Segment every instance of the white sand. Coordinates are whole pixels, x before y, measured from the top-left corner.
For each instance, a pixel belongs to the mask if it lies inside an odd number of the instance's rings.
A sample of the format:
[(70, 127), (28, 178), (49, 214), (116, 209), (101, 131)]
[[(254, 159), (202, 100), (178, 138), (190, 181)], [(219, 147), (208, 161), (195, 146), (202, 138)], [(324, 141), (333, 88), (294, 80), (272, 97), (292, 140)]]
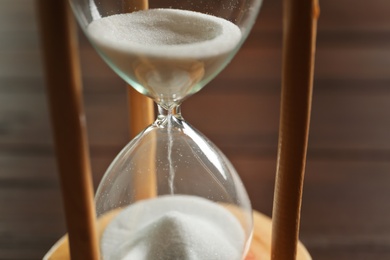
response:
[(101, 246), (103, 259), (158, 260), (241, 260), (246, 240), (243, 229), (237, 219), (227, 210), (221, 206), (205, 199), (193, 196), (178, 195), (176, 196), (164, 196), (153, 199), (138, 202), (124, 209), (106, 228), (101, 241)]
[(201, 13), (189, 11), (172, 9), (151, 9), (125, 14), (119, 14), (106, 17), (93, 21), (87, 28), (87, 32), (93, 40), (100, 45), (104, 45), (108, 48), (121, 49), (119, 50), (140, 54), (144, 53), (148, 55), (176, 57), (178, 56), (195, 58), (215, 56), (232, 51), (238, 44), (241, 39), (241, 31), (236, 25), (224, 19)]

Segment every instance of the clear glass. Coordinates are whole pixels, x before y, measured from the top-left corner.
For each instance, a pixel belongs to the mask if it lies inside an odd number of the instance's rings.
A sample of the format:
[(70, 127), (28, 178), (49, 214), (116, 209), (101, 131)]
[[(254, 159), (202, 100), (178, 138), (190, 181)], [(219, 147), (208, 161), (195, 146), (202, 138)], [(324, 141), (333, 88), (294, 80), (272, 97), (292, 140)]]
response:
[[(261, 4), (262, 0), (217, 0), (213, 1), (199, 0), (151, 0), (146, 5), (144, 0), (130, 0), (126, 3), (122, 0), (111, 1), (107, 0), (96, 1), (92, 0), (70, 0), (74, 11), (81, 27), (102, 57), (114, 71), (139, 92), (150, 97), (166, 108), (179, 103), (202, 88), (224, 68), (232, 58), (246, 38), (254, 22)], [(232, 32), (228, 32), (228, 36), (216, 40), (221, 26), (215, 21), (211, 21), (212, 25), (201, 23), (197, 26), (199, 18), (184, 14), (184, 19), (179, 16), (167, 21), (150, 21), (145, 24), (137, 23), (139, 30), (147, 30), (152, 22), (154, 27), (161, 27), (161, 24), (170, 22), (176, 25), (182, 25), (182, 28), (175, 28), (185, 35), (192, 35), (196, 34), (209, 37), (208, 41), (202, 40), (201, 46), (193, 47), (181, 42), (173, 45), (165, 44), (154, 45), (153, 48), (140, 42), (136, 45), (129, 47), (127, 39), (118, 34), (113, 30), (104, 32), (105, 37), (101, 31), (94, 29), (99, 26), (91, 26), (92, 22), (114, 15), (125, 14), (142, 8), (148, 5), (150, 10), (180, 10), (206, 14), (212, 17), (217, 17), (230, 22), (238, 27), (240, 35), (232, 38)], [(205, 33), (196, 33), (200, 29), (209, 29), (215, 27), (214, 35)], [(135, 30), (128, 30), (127, 34), (128, 38), (132, 38)]]
[(152, 0), (148, 2), (136, 0), (123, 1), (107, 0), (69, 0), (81, 27), (98, 52), (116, 73), (139, 92), (153, 99), (158, 105), (159, 114), (155, 122), (144, 130), (123, 149), (108, 168), (98, 188), (95, 201), (100, 232), (102, 259), (221, 259), (238, 260), (244, 258), (249, 246), (252, 234), (252, 210), (247, 193), (235, 169), (223, 153), (209, 140), (186, 122), (181, 115), (180, 104), (187, 98), (201, 89), (222, 70), (235, 54), (247, 36), (255, 20), (262, 0)]

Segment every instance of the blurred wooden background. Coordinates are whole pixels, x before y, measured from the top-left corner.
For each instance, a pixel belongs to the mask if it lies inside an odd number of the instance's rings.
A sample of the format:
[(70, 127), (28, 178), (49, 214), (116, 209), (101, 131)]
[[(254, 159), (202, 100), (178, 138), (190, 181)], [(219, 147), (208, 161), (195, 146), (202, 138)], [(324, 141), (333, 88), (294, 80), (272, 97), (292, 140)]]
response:
[[(315, 259), (390, 259), (390, 4), (389, 0), (358, 1), (346, 0), (322, 0), (319, 24), (312, 117), (302, 215), (301, 238)], [(47, 108), (39, 40), (33, 0), (0, 0), (0, 259), (39, 259), (65, 231), (64, 221)], [(183, 116), (219, 146), (233, 162), (245, 183), (255, 209), (270, 215), (272, 210), (273, 188), (275, 170), (279, 113), (281, 57), (281, 0), (265, 0), (259, 18), (251, 35), (237, 56), (224, 72), (202, 91), (188, 100), (183, 106)], [(114, 75), (91, 48), (82, 35), (80, 43), (86, 109), (95, 186), (110, 162), (128, 140), (126, 100), (124, 83)]]

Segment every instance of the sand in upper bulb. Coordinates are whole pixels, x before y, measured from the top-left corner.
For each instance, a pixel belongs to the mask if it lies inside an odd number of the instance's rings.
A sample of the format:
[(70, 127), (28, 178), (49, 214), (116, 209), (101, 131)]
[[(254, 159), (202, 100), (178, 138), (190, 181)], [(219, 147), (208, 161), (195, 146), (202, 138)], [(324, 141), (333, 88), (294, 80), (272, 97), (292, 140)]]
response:
[(210, 15), (190, 11), (171, 9), (151, 9), (125, 14), (119, 14), (106, 17), (93, 21), (87, 28), (87, 34), (100, 53), (117, 73), (140, 92), (150, 96), (156, 100), (179, 100), (189, 94), (198, 90), (216, 75), (224, 66), (228, 62), (241, 41), (242, 36), (239, 27), (227, 20)]

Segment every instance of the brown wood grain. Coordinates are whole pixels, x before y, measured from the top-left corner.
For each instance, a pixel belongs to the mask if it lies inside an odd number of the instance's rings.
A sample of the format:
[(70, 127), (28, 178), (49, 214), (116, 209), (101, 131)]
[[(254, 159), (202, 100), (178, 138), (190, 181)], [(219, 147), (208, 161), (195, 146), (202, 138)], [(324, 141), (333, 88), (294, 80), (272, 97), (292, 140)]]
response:
[(39, 0), (37, 4), (39, 11), (38, 19), (40, 24), (43, 54), (45, 66), (45, 71), (50, 111), (54, 135), (55, 146), (66, 219), (69, 238), (70, 256), (74, 259), (94, 260), (99, 258), (99, 252), (96, 233), (95, 214), (93, 198), (93, 190), (88, 147), (81, 90), (81, 74), (78, 59), (77, 41), (74, 21), (67, 0), (55, 1)]
[(281, 103), (277, 166), (272, 219), (272, 235), (271, 260), (296, 259), (297, 253), (297, 245), (299, 238), (299, 233), (303, 186), (305, 170), (312, 101), (317, 24), (319, 13), (319, 0), (295, 1), (284, 0), (283, 5), (283, 57)]

